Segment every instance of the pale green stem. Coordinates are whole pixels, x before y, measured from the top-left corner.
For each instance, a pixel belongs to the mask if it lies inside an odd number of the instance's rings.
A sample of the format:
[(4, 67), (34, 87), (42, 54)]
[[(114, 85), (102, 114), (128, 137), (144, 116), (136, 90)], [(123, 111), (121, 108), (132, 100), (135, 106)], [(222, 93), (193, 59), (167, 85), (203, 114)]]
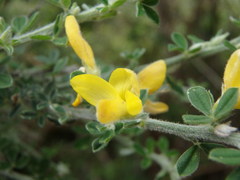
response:
[[(222, 52), (228, 49), (227, 46), (226, 48), (222, 42), (219, 44), (214, 44), (211, 46), (206, 47), (202, 47), (202, 49), (201, 50), (194, 53), (181, 54), (179, 55), (168, 58), (165, 59), (168, 66), (171, 66), (175, 64), (185, 60), (190, 59), (197, 57), (204, 57), (216, 54), (220, 52)], [(240, 47), (240, 36), (231, 40), (230, 42), (238, 48)]]
[(240, 133), (232, 133), (230, 136), (226, 137), (221, 137), (217, 136), (214, 132), (214, 128), (212, 126), (208, 125), (188, 125), (175, 123), (161, 120), (158, 120), (149, 118), (147, 119), (142, 121), (143, 123), (143, 127), (150, 130), (166, 133), (178, 136), (186, 140), (188, 140), (194, 142), (202, 141), (205, 142), (214, 142), (223, 144), (235, 147), (239, 149), (240, 149)]
[[(103, 3), (98, 5), (81, 12), (80, 13), (75, 15), (78, 20), (79, 23), (83, 22), (99, 19), (105, 15), (116, 9), (117, 8), (113, 8), (110, 4), (108, 7), (108, 10), (102, 12), (98, 9), (104, 7)], [(31, 37), (37, 35), (51, 35), (53, 31), (54, 25), (55, 23), (53, 22), (49, 24), (48, 24), (33, 31), (28, 32), (21, 35), (15, 36), (12, 39), (17, 41), (17, 44), (24, 43), (31, 40)], [(115, 0), (112, 4), (117, 1), (118, 0)]]
[(176, 167), (170, 160), (170, 159), (163, 154), (160, 154), (152, 153), (150, 156), (151, 159), (157, 163), (157, 164), (161, 166), (162, 170), (165, 170), (169, 175), (171, 180), (180, 180), (180, 177), (177, 171)]

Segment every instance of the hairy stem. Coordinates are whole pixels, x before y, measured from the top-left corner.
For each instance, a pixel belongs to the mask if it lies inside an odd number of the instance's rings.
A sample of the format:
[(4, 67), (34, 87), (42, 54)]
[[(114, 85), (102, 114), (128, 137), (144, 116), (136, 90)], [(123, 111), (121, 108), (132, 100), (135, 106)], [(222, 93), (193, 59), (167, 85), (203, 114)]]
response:
[(212, 126), (208, 125), (189, 125), (181, 124), (159, 120), (149, 118), (143, 121), (143, 127), (150, 130), (166, 133), (175, 135), (180, 137), (186, 140), (193, 141), (194, 141), (215, 142), (235, 147), (239, 149), (240, 149), (240, 133), (232, 133), (230, 136), (226, 137), (221, 137), (217, 136), (214, 132), (214, 128)]

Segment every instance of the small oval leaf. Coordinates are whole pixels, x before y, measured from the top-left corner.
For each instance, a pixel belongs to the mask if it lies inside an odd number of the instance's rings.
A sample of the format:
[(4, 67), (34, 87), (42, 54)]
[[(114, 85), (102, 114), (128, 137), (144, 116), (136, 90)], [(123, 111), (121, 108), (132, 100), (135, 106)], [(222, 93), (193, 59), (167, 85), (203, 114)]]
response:
[(199, 150), (197, 146), (193, 146), (190, 148), (181, 155), (179, 159), (178, 159), (176, 164), (178, 172), (180, 176), (188, 176), (192, 174), (193, 172), (197, 170), (199, 164), (200, 158)]
[(220, 99), (214, 112), (214, 117), (217, 119), (221, 118), (228, 114), (230, 111), (234, 109), (234, 107), (237, 102), (238, 96), (238, 88), (231, 88), (227, 90)]
[(211, 151), (209, 155), (209, 159), (228, 165), (240, 165), (240, 150), (228, 148), (216, 148)]
[(188, 88), (187, 95), (189, 100), (192, 105), (201, 112), (207, 116), (210, 116), (211, 114), (213, 104), (212, 97), (209, 91), (208, 91), (204, 88), (200, 86), (195, 86), (197, 87), (193, 87), (189, 89)]

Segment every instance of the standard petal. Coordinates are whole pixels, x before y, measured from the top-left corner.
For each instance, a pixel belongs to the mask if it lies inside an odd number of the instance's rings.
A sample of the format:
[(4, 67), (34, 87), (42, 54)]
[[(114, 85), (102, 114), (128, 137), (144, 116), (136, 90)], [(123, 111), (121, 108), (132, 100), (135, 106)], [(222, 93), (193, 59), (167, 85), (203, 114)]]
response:
[(110, 83), (109, 83), (103, 79), (95, 75), (89, 74), (81, 74), (83, 75), (78, 75), (74, 77), (70, 80), (70, 83), (73, 89), (79, 94), (88, 102), (93, 105), (96, 106), (100, 100), (107, 99), (113, 99), (120, 98), (117, 92)]
[(165, 63), (162, 59), (151, 64), (138, 73), (138, 77), (141, 89), (147, 89), (149, 90), (149, 94), (151, 94), (157, 90), (161, 87), (165, 79), (166, 75), (166, 70), (167, 68)]
[(132, 93), (133, 92), (127, 91), (125, 95), (125, 99), (126, 103), (127, 111), (130, 115), (134, 116), (142, 112), (143, 107), (142, 106), (142, 102), (139, 98), (139, 97)]
[(169, 108), (168, 109), (168, 105), (162, 102), (153, 102), (149, 100), (147, 100), (144, 106), (144, 111), (147, 112), (151, 114), (157, 114), (167, 112)]
[(126, 104), (122, 99), (118, 98), (119, 99), (107, 99), (99, 101), (98, 105), (97, 106), (97, 117), (98, 121), (99, 121), (104, 124), (111, 123), (121, 119), (122, 118), (127, 114), (126, 108)]
[(72, 106), (76, 107), (80, 104), (81, 104), (83, 100), (80, 94), (77, 94), (77, 96), (72, 104)]
[(67, 16), (65, 22), (65, 28), (66, 32), (69, 42), (77, 55), (80, 57), (84, 64), (93, 69), (97, 68), (96, 67), (96, 66), (92, 49), (85, 39), (82, 37), (80, 29), (75, 17), (71, 15), (69, 16)]
[[(235, 88), (240, 88), (240, 53), (240, 49), (238, 50), (237, 50), (233, 53), (228, 61), (228, 62), (225, 69), (224, 76), (224, 82), (223, 89), (225, 92), (228, 88), (237, 87)], [(236, 109), (240, 109), (240, 89), (239, 90), (239, 94), (237, 103), (235, 107)]]
[(109, 83), (113, 85), (113, 86), (118, 92), (122, 98), (123, 99), (125, 99), (125, 95), (126, 91), (129, 91), (137, 95), (138, 97), (140, 94), (140, 89), (138, 80), (136, 74), (132, 71), (128, 69), (124, 68), (117, 68), (117, 69), (113, 71), (110, 77), (109, 82)]
[(225, 90), (232, 87), (240, 87), (240, 49), (233, 53), (228, 61), (228, 62), (225, 69), (224, 76), (224, 88)]

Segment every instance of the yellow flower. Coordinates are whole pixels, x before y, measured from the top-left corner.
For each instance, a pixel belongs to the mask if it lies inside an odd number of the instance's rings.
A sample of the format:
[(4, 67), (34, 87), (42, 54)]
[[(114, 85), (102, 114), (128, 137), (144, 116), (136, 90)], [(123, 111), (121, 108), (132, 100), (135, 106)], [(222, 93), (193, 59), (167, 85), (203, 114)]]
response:
[[(240, 88), (240, 53), (240, 49), (238, 50), (236, 50), (231, 56), (228, 61), (225, 69), (224, 76), (223, 92), (225, 92), (227, 89), (232, 88)], [(237, 103), (235, 107), (236, 109), (240, 109), (240, 96), (239, 94), (238, 100)], [(239, 89), (239, 93), (240, 95), (240, 89)]]
[[(138, 73), (138, 79), (140, 84), (140, 88), (143, 89), (148, 89), (149, 94), (151, 94), (158, 90), (162, 85), (164, 81), (166, 76), (166, 72), (167, 68), (165, 63), (163, 60), (159, 60), (157, 61), (152, 63)], [(149, 100), (147, 100), (144, 106), (144, 111), (145, 111), (151, 114), (155, 114), (162, 113), (168, 111), (168, 105), (162, 102), (153, 102)]]
[(70, 15), (71, 16), (67, 16), (65, 20), (65, 29), (68, 40), (70, 44), (75, 52), (79, 57), (82, 61), (84, 66), (85, 66), (87, 72), (91, 74), (97, 74), (98, 72), (95, 61), (93, 52), (91, 47), (86, 40), (82, 37), (81, 33), (80, 28), (76, 19), (74, 16)]
[(139, 83), (136, 74), (132, 71), (128, 69), (123, 68), (119, 68), (113, 71), (108, 82), (101, 78), (95, 75), (91, 74), (86, 74), (78, 75), (74, 77), (70, 80), (70, 84), (75, 91), (89, 103), (95, 106), (97, 110), (97, 118), (100, 122), (105, 124), (114, 122), (121, 119), (126, 118), (137, 115), (142, 112), (142, 103), (139, 98), (140, 92)]

